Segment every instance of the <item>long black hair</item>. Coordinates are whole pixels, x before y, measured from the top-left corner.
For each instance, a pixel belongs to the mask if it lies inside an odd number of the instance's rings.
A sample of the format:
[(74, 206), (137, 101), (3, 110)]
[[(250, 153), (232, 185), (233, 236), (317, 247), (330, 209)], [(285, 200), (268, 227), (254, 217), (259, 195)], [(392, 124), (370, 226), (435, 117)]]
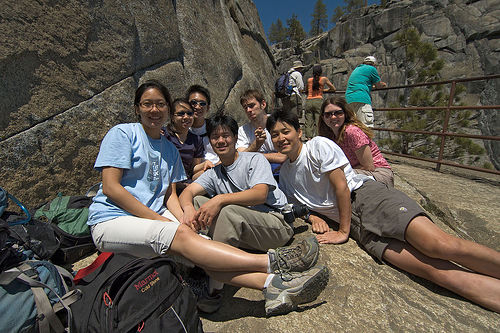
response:
[(322, 68), (320, 64), (317, 64), (313, 66), (313, 82), (312, 87), (313, 91), (318, 90), (320, 89), (320, 85), (319, 82), (322, 72)]

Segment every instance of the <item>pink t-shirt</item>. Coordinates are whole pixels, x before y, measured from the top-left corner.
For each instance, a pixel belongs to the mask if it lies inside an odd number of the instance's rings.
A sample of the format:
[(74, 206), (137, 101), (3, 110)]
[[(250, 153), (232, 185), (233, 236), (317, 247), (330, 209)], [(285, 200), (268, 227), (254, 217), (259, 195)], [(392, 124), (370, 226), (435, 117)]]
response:
[(375, 142), (366, 135), (359, 127), (352, 125), (348, 125), (345, 130), (343, 142), (339, 146), (341, 147), (353, 168), (359, 165), (360, 163), (355, 153), (355, 151), (365, 145), (369, 146), (373, 159), (374, 167), (377, 168), (381, 167), (390, 169), (391, 167), (383, 156)]

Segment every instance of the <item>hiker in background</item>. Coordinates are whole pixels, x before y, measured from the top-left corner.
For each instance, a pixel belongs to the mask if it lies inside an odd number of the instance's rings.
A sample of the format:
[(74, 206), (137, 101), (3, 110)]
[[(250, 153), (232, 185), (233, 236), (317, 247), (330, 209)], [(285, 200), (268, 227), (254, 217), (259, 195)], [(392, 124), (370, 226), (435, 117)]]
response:
[(370, 94), (373, 87), (379, 89), (387, 86), (386, 82), (382, 82), (375, 66), (376, 64), (376, 58), (373, 56), (367, 56), (361, 64), (355, 68), (349, 77), (345, 95), (347, 101), (355, 112), (358, 119), (369, 127), (374, 127), (374, 120)]
[(89, 223), (95, 244), (100, 251), (124, 253), (139, 257), (151, 257), (170, 254), (180, 255), (206, 270), (208, 274), (216, 279), (233, 285), (263, 290), (266, 302), (266, 314), (271, 315), (289, 312), (300, 304), (314, 300), (326, 285), (329, 276), (326, 267), (314, 266), (318, 255), (318, 245), (310, 240), (291, 247), (269, 250), (267, 254), (251, 254), (222, 243), (206, 239), (197, 234), (188, 226), (179, 222), (183, 214), (176, 192), (176, 183), (186, 178), (178, 151), (160, 132), (172, 104), (168, 90), (157, 81), (147, 81), (136, 89), (134, 107), (138, 122), (118, 125), (111, 128), (103, 139), (94, 167), (102, 173), (102, 184), (89, 209)]
[[(314, 212), (309, 219), (319, 242), (323, 244), (340, 244), (346, 242), (350, 235), (369, 253), (383, 262), (387, 262), (403, 270), (429, 280), (493, 311), (500, 312), (500, 253), (482, 245), (447, 234), (435, 225), (422, 208), (405, 194), (363, 175), (354, 173), (342, 150), (332, 141), (323, 137), (316, 137), (306, 143), (302, 143), (300, 127), (297, 116), (284, 112), (276, 112), (268, 117), (267, 128), (272, 137), (275, 147), (289, 158), (283, 163), (280, 175), (280, 186), (293, 203), (298, 202), (305, 204)], [(330, 230), (327, 220), (336, 221), (339, 230)]]
[(236, 149), (241, 152), (259, 152), (263, 154), (270, 163), (274, 174), (279, 171), (279, 167), (286, 158), (286, 156), (277, 152), (274, 148), (271, 138), (265, 126), (268, 116), (266, 112), (267, 104), (262, 93), (257, 90), (247, 90), (240, 96), (240, 102), (249, 121), (238, 128), (238, 139), (236, 145)]
[(283, 110), (290, 112), (292, 111), (299, 116), (301, 115), (302, 111), (302, 100), (301, 93), (304, 88), (303, 78), (301, 73), (305, 68), (300, 60), (296, 60), (298, 61), (294, 61), (292, 67), (288, 70), (289, 76), (289, 84), (291, 85), (292, 89), (291, 95), (289, 96), (282, 97)]
[(205, 119), (210, 109), (211, 100), (210, 93), (207, 88), (199, 85), (191, 85), (186, 92), (186, 97), (194, 113), (194, 119), (193, 124), (190, 129), (191, 132), (202, 137), (205, 151), (205, 159), (209, 161), (214, 165), (219, 162), (217, 155), (213, 151), (206, 134), (206, 124)]
[(170, 121), (164, 132), (167, 139), (176, 147), (180, 154), (183, 166), (187, 176), (187, 180), (177, 184), (177, 192), (180, 193), (187, 185), (197, 178), (207, 169), (213, 167), (213, 164), (207, 160), (204, 161), (204, 148), (202, 138), (188, 130), (193, 124), (194, 118), (194, 114), (187, 100), (183, 99), (177, 99), (173, 101), (173, 106), (170, 110)]
[(306, 140), (309, 140), (317, 135), (317, 127), (319, 119), (320, 109), (323, 99), (323, 92), (335, 92), (336, 89), (327, 77), (321, 76), (322, 72), (322, 68), (320, 64), (313, 65), (313, 77), (308, 79), (306, 86), (305, 116), (305, 134)]
[(389, 164), (383, 156), (373, 139), (373, 131), (357, 119), (351, 108), (347, 103), (344, 98), (335, 96), (325, 100), (321, 106), (321, 114), (318, 126), (319, 135), (330, 139), (337, 143), (344, 152), (350, 163), (356, 173), (371, 176), (376, 180), (392, 187), (394, 186), (393, 173)]

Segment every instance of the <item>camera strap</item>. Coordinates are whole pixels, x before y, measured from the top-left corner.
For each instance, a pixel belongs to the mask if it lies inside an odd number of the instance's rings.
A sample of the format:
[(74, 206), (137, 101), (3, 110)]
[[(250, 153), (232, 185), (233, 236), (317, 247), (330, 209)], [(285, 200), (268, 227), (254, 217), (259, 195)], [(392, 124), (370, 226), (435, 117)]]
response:
[[(239, 192), (244, 191), (244, 190), (237, 186), (233, 180), (232, 180), (227, 171), (224, 165), (221, 164), (221, 171), (222, 175), (226, 177), (230, 184), (234, 186)], [(279, 213), (281, 213), (278, 208), (274, 207), (266, 202), (262, 205), (264, 205), (268, 207), (273, 211)]]

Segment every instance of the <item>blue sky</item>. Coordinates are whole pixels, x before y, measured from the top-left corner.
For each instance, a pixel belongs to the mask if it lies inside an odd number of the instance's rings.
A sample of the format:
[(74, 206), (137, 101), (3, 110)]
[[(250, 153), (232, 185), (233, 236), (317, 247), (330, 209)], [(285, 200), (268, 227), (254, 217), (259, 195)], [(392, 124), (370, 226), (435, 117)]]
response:
[[(286, 25), (286, 20), (290, 18), (294, 12), (297, 15), (306, 33), (309, 33), (310, 27), (310, 23), (312, 19), (311, 15), (313, 11), (316, 0), (309, 1), (299, 0), (253, 0), (253, 1), (257, 8), (267, 36), (271, 23), (276, 22), (279, 17), (285, 27)], [(323, 0), (327, 7), (327, 12), (329, 21), (336, 7), (339, 6), (343, 7), (345, 4), (343, 0)], [(380, 4), (380, 0), (368, 0), (368, 4)], [(328, 29), (332, 28), (333, 24), (329, 23)]]

